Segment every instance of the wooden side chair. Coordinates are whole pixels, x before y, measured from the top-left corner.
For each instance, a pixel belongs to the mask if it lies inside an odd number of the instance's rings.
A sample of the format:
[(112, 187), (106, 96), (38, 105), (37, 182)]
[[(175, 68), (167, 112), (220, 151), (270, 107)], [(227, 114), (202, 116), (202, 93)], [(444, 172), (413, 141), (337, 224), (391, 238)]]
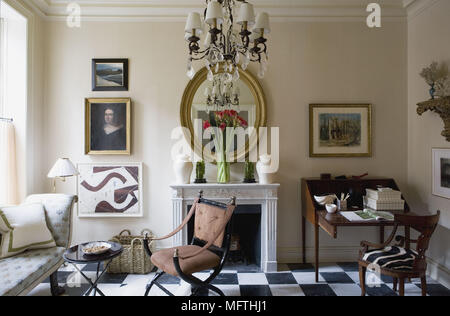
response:
[[(227, 258), (229, 251), (231, 236), (231, 228), (230, 221), (236, 206), (236, 198), (232, 197), (230, 203), (226, 204), (204, 199), (201, 190), (199, 196), (195, 201), (183, 222), (176, 230), (168, 235), (161, 238), (152, 238), (152, 240), (162, 240), (171, 237), (180, 231), (189, 221), (195, 213), (194, 236), (190, 245), (182, 246), (161, 250), (152, 254), (149, 247), (149, 243), (150, 239), (146, 236), (144, 242), (144, 246), (153, 264), (160, 270), (153, 279), (147, 286), (145, 295), (147, 297), (153, 285), (156, 285), (168, 295), (173, 296), (174, 295), (159, 283), (158, 279), (166, 273), (180, 278), (192, 286), (192, 295), (197, 295), (201, 289), (211, 290), (224, 297), (224, 293), (220, 289), (210, 284), (216, 277), (220, 273)], [(212, 274), (204, 281), (193, 276), (194, 273), (203, 271), (209, 269), (213, 269)]]
[[(395, 227), (389, 239), (384, 244), (376, 244), (365, 241), (360, 242), (363, 248), (360, 252), (359, 264), (359, 268), (361, 291), (362, 296), (366, 295), (365, 279), (367, 268), (374, 268), (382, 274), (393, 277), (393, 289), (397, 292), (397, 283), (399, 286), (399, 295), (404, 297), (404, 289), (405, 279), (417, 278), (421, 279), (422, 296), (426, 296), (426, 272), (427, 266), (425, 253), (428, 248), (431, 237), (437, 226), (441, 212), (439, 210), (436, 215), (428, 216), (423, 216), (395, 215)], [(398, 226), (405, 226), (410, 227), (420, 232), (420, 237), (416, 240), (409, 239), (402, 236), (396, 236), (397, 245), (389, 246), (394, 239)], [(409, 248), (409, 243), (417, 243), (416, 251)], [(369, 251), (369, 247), (376, 248)]]

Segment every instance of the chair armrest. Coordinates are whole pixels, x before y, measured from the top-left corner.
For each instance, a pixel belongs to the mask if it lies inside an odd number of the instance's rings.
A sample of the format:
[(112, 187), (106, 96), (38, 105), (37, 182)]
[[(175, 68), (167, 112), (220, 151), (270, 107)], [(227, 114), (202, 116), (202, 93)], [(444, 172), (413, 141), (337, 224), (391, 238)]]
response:
[(404, 247), (406, 242), (412, 243), (416, 243), (419, 241), (413, 239), (407, 238), (404, 236), (399, 235), (395, 237), (396, 242), (397, 242), (396, 246), (403, 247)]
[(381, 248), (379, 249), (384, 248), (390, 244), (393, 240), (397, 231), (398, 227), (398, 224), (395, 224), (394, 228), (391, 234), (386, 242), (382, 243), (373, 243), (366, 241), (361, 241), (361, 247), (363, 247), (360, 252), (360, 260), (368, 250), (370, 248), (376, 248), (374, 249)]
[(184, 226), (187, 225), (187, 224), (195, 212), (197, 204), (198, 204), (199, 198), (197, 198), (194, 202), (189, 212), (183, 221), (179, 226), (179, 227), (169, 234), (163, 237), (158, 238), (154, 237), (150, 238), (152, 240), (163, 240), (169, 238), (173, 236), (180, 231), (181, 231)]

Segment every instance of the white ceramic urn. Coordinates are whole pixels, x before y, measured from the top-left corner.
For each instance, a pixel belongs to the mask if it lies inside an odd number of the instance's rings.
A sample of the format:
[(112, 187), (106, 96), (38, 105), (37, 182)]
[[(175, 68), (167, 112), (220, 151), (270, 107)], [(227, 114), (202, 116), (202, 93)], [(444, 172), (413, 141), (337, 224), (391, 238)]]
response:
[(265, 155), (261, 155), (259, 160), (256, 165), (256, 169), (259, 177), (259, 183), (262, 184), (269, 184), (274, 183), (276, 173), (271, 171), (270, 169), (271, 161), (271, 156), (266, 154)]
[(193, 164), (190, 160), (190, 156), (185, 154), (180, 154), (177, 158), (173, 166), (177, 184), (189, 184), (190, 182), (191, 174), (193, 170)]

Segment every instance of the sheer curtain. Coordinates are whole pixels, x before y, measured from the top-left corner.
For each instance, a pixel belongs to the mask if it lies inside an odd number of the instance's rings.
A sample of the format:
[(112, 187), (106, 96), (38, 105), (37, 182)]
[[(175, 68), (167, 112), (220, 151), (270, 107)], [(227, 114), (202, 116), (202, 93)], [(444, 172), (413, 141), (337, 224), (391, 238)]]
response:
[(0, 120), (0, 204), (18, 204), (18, 191), (17, 176), (16, 161), (15, 138), (15, 132), (14, 125), (9, 122)]

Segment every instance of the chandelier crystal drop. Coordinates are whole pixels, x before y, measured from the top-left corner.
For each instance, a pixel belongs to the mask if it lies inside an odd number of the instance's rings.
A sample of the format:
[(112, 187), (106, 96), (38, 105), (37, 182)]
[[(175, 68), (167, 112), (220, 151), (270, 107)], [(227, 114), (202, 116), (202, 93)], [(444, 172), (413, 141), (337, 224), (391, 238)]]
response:
[[(234, 81), (239, 80), (239, 64), (242, 69), (246, 70), (251, 61), (260, 63), (258, 75), (261, 79), (267, 70), (268, 55), (265, 35), (270, 33), (269, 15), (264, 12), (260, 13), (255, 17), (253, 5), (244, 0), (206, 0), (207, 7), (202, 18), (209, 30), (205, 35), (204, 48), (200, 46), (200, 37), (204, 31), (201, 13), (195, 12), (189, 13), (185, 29), (185, 38), (189, 44), (189, 54), (187, 74), (191, 80), (195, 75), (195, 70), (192, 62), (205, 59), (205, 65), (208, 70), (208, 80), (213, 82), (214, 78), (212, 71), (218, 72), (222, 62), (224, 71), (231, 74)], [(236, 20), (236, 5), (240, 1), (239, 13)]]

